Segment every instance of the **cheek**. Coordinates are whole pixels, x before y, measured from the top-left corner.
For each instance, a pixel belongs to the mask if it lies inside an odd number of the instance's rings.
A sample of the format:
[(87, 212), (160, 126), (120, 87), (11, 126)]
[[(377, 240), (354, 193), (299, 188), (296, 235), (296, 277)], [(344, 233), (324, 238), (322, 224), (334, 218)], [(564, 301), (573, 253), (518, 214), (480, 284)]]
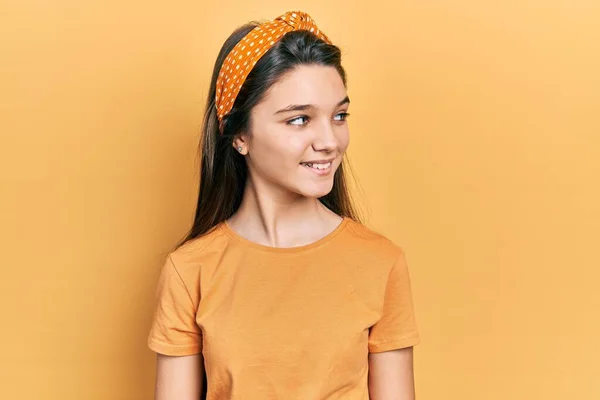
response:
[(286, 142), (286, 147), (291, 158), (298, 163), (303, 160), (304, 155), (306, 154), (307, 150), (311, 145), (308, 135), (291, 135)]
[(346, 150), (349, 145), (350, 139), (349, 131), (347, 127), (347, 126), (338, 133), (337, 137), (339, 145), (340, 151), (343, 152)]
[(311, 145), (306, 140), (300, 136), (285, 136), (281, 134), (272, 136), (266, 140), (261, 140), (260, 146), (255, 146), (254, 151), (255, 163), (265, 167), (276, 174), (283, 173), (291, 168), (295, 168), (302, 161), (306, 151), (307, 145)]

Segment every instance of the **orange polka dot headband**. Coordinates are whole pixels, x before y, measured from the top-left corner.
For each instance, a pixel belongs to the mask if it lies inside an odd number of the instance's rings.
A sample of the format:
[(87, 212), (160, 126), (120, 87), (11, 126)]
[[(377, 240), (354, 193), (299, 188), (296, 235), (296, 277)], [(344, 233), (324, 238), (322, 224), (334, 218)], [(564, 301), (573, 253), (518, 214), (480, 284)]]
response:
[(293, 31), (305, 30), (311, 32), (327, 43), (331, 44), (329, 38), (322, 32), (318, 28), (310, 16), (303, 12), (296, 11), (285, 13), (274, 20), (265, 22), (257, 26), (238, 42), (225, 59), (219, 73), (216, 84), (216, 97), (215, 101), (219, 122), (222, 123), (224, 116), (231, 111), (236, 98), (245, 80), (259, 59), (279, 40), (287, 33)]

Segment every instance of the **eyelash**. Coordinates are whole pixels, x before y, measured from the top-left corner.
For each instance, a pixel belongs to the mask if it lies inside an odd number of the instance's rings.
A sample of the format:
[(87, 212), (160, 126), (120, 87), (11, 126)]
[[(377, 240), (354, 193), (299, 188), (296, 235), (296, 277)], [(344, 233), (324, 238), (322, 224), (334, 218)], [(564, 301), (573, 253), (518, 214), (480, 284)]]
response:
[[(309, 117), (304, 115), (303, 116), (299, 116), (287, 121), (286, 122), (287, 125), (296, 126), (305, 126), (309, 119)], [(344, 117), (340, 120), (337, 120), (337, 122), (341, 122), (346, 120), (346, 119), (350, 114), (346, 112), (342, 112), (335, 115), (340, 116)], [(303, 119), (308, 120), (303, 124), (294, 124), (291, 122), (296, 121), (300, 119)]]

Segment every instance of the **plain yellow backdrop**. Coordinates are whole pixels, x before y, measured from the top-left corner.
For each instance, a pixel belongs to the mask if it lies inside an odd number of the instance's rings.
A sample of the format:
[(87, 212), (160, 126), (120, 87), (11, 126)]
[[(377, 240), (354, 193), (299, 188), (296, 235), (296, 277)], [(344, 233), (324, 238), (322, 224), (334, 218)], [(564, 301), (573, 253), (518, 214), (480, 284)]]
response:
[(307, 11), (343, 51), (352, 102), (350, 157), (362, 189), (367, 223), (404, 247), (412, 273), (417, 317), (423, 341), (415, 350), (416, 387), (419, 400), (600, 399), (600, 249), (600, 3), (596, 1), (385, 1), (370, 2), (314, 1), (141, 1), (9, 0), (0, 5), (0, 180), (1, 273), (0, 286), (0, 399), (151, 399), (156, 357), (146, 347), (157, 275), (164, 256), (190, 226), (197, 188), (196, 145), (211, 70), (220, 44), (233, 29), (249, 19), (272, 18), (292, 8)]

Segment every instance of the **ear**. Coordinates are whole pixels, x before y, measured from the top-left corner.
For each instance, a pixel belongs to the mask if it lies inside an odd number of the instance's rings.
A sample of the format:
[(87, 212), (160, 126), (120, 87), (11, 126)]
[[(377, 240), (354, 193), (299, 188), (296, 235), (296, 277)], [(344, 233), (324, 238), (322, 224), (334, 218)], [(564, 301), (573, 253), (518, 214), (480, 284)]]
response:
[(234, 138), (232, 144), (236, 151), (243, 155), (248, 153), (248, 143), (247, 136), (244, 134), (240, 134)]

